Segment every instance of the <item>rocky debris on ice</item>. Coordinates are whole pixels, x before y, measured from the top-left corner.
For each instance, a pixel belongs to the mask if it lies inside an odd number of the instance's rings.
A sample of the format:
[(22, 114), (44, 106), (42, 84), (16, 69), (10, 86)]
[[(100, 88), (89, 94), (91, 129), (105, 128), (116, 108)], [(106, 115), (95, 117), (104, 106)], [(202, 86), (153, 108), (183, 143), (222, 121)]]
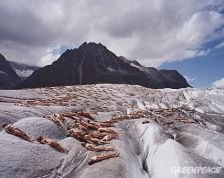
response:
[[(169, 178), (186, 177), (190, 178), (219, 177), (224, 177), (224, 128), (223, 124), (224, 114), (224, 108), (222, 104), (224, 100), (224, 91), (219, 89), (194, 89), (190, 88), (177, 90), (171, 89), (163, 89), (157, 90), (131, 85), (121, 85), (100, 84), (96, 85), (61, 87), (43, 88), (39, 89), (17, 90), (6, 92), (0, 90), (0, 124), (7, 123), (22, 131), (32, 138), (32, 142), (28, 142), (15, 135), (8, 133), (2, 128), (0, 134), (0, 177), (6, 178), (15, 177), (51, 177), (94, 178), (98, 177), (107, 178), (149, 178)], [(112, 147), (117, 150), (119, 156), (103, 160), (91, 165), (87, 164), (91, 158), (97, 155), (110, 153), (110, 151), (97, 152), (89, 150), (82, 146), (80, 141), (68, 135), (68, 129), (84, 129), (78, 123), (102, 125), (110, 122), (114, 124), (108, 127), (119, 135), (100, 147)], [(220, 173), (180, 173), (174, 168), (195, 168), (202, 167), (215, 168), (219, 169)], [(42, 144), (35, 140), (41, 136), (49, 142), (54, 141), (65, 151), (61, 152), (48, 144)], [(68, 118), (73, 112), (76, 119)], [(89, 129), (84, 133), (95, 131)]]

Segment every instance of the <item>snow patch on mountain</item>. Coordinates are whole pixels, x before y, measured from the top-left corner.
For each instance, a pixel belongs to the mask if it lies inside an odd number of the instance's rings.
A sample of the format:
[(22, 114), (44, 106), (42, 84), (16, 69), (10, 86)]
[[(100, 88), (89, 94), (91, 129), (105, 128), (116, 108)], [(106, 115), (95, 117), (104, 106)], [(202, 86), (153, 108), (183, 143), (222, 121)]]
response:
[(6, 72), (0, 70), (0, 74), (6, 75)]
[(10, 64), (16, 73), (20, 78), (24, 80), (25, 79), (31, 75), (32, 75), (33, 72), (39, 68), (40, 67), (27, 65), (26, 64), (18, 63), (13, 61), (9, 61)]
[(19, 77), (24, 78), (26, 78), (30, 76), (34, 71), (32, 70), (21, 70), (15, 69), (15, 71)]

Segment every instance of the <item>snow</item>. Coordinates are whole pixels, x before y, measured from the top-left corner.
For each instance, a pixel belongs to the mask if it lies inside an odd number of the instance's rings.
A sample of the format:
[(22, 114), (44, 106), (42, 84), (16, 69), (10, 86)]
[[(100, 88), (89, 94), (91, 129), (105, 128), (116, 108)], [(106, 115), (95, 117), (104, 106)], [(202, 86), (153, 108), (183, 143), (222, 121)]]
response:
[(189, 125), (191, 126), (186, 126), (178, 127), (179, 131), (177, 135), (177, 139), (180, 143), (186, 147), (191, 149), (192, 151), (200, 156), (213, 161), (215, 163), (223, 167), (224, 167), (224, 135), (221, 133), (213, 132), (213, 130), (207, 129), (197, 125)]
[(26, 78), (30, 76), (34, 71), (32, 70), (21, 70), (15, 69), (16, 74), (20, 77), (22, 78)]
[(141, 101), (137, 101), (137, 104), (138, 108), (142, 109), (140, 110), (145, 110), (145, 106)]
[(131, 63), (131, 66), (136, 68), (140, 68), (141, 67), (133, 63)]
[[(180, 161), (180, 157), (183, 156), (179, 154), (181, 154), (181, 149), (182, 149), (181, 145), (170, 139), (168, 139), (164, 144), (159, 147), (155, 154), (152, 167), (153, 173), (153, 177), (156, 178), (166, 177), (167, 178), (177, 178), (181, 175), (175, 174), (174, 174), (171, 172), (172, 168), (179, 167), (181, 166)], [(161, 161), (162, 160), (164, 161)]]
[(224, 78), (221, 78), (221, 79), (214, 82), (213, 83), (213, 87), (215, 88), (224, 89)]
[(112, 72), (116, 71), (116, 70), (109, 67), (106, 69), (110, 72)]
[[(4, 130), (0, 132), (0, 177), (59, 177), (92, 178), (100, 177), (105, 178), (135, 178), (139, 177), (144, 178), (172, 178), (187, 177), (191, 178), (206, 177), (224, 177), (224, 170), (219, 174), (213, 175), (191, 174), (184, 174), (172, 172), (173, 168), (178, 167), (224, 167), (224, 90), (215, 88), (207, 89), (195, 89), (191, 88), (179, 89), (149, 89), (134, 85), (101, 84), (93, 85), (61, 87), (54, 87), (37, 89), (17, 90), (0, 90), (0, 124), (6, 123), (11, 123), (33, 137), (41, 136), (45, 136), (56, 140), (66, 149), (66, 153), (58, 153), (47, 145), (41, 145), (37, 143), (28, 143), (21, 139), (12, 135), (6, 133)], [(103, 161), (90, 166), (86, 162), (96, 153), (85, 150), (78, 141), (70, 137), (66, 137), (67, 133), (65, 128), (59, 128), (52, 122), (42, 116), (50, 114), (71, 111), (89, 111), (94, 119), (100, 121), (111, 119), (114, 115), (127, 114), (137, 111), (142, 112), (146, 115), (142, 118), (130, 120), (120, 121), (116, 124), (114, 129), (118, 132), (119, 137), (110, 143), (121, 153), (119, 157)], [(152, 109), (175, 109), (174, 114), (170, 116), (165, 116), (156, 112)], [(45, 105), (35, 104), (26, 105), (27, 101), (33, 100), (44, 101)], [(185, 119), (189, 119), (194, 121), (194, 123), (185, 123), (177, 119), (178, 113)], [(141, 124), (147, 118), (150, 123)]]
[(6, 72), (0, 70), (0, 74), (4, 74), (5, 76)]

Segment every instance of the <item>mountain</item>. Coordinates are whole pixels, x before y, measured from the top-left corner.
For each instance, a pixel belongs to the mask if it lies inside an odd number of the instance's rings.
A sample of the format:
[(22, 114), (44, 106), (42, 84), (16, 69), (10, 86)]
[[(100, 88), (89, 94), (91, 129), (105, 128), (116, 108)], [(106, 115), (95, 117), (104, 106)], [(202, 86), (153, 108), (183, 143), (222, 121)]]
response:
[[(146, 67), (141, 65), (138, 61), (134, 60), (129, 60), (122, 56), (120, 56), (121, 59), (132, 66), (137, 68), (145, 74), (150, 80), (154, 80), (159, 86), (164, 86), (167, 88), (184, 88), (185, 84), (186, 86), (186, 81), (185, 79), (178, 71), (174, 70), (167, 70), (165, 69), (159, 70), (155, 68), (151, 67)], [(175, 86), (180, 86), (178, 87), (173, 87)], [(163, 88), (165, 87), (161, 87), (159, 88)]]
[(141, 67), (142, 66), (138, 61), (134, 60), (129, 60), (122, 56), (120, 56), (118, 57), (124, 61), (124, 62), (129, 64), (135, 67)]
[(108, 83), (114, 83), (119, 84), (124, 83), (128, 84), (139, 85), (150, 88), (180, 88), (189, 87), (189, 86), (184, 77), (177, 72), (169, 71), (160, 71), (154, 68), (147, 68), (141, 65), (136, 61), (129, 61), (123, 57), (119, 57), (110, 51), (103, 45), (101, 43), (97, 44), (92, 42), (88, 43), (84, 42), (79, 48), (65, 51), (59, 58), (58, 60), (47, 66), (36, 70), (33, 74), (18, 85), (17, 88), (34, 88), (38, 87), (61, 86), (70, 85), (85, 84)]
[(13, 61), (9, 61), (10, 64), (18, 76), (23, 80), (30, 76), (33, 72), (39, 68), (41, 67), (26, 65), (27, 64), (18, 63)]
[(1, 53), (0, 56), (0, 89), (6, 89), (10, 88), (15, 85), (19, 82), (20, 82), (21, 79), (20, 78), (13, 69), (10, 64)]

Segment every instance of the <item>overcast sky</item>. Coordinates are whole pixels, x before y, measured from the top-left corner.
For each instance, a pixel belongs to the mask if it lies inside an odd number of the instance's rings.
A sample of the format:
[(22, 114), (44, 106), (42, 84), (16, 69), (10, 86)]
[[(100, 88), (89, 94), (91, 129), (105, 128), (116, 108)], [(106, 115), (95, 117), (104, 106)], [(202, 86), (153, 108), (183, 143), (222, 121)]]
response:
[(122, 55), (130, 59), (136, 59), (145, 65), (156, 66), (164, 62), (180, 60), (197, 56), (207, 55), (212, 49), (205, 48), (204, 44), (224, 37), (224, 32), (223, 28), (224, 22), (224, 16), (222, 13), (224, 5), (224, 0), (112, 0), (34, 0), (0, 0), (0, 52), (8, 59), (38, 65), (45, 65), (51, 63), (54, 59), (58, 57), (62, 45), (71, 48), (77, 47), (85, 41), (100, 42), (108, 47), (112, 51), (118, 55)]

